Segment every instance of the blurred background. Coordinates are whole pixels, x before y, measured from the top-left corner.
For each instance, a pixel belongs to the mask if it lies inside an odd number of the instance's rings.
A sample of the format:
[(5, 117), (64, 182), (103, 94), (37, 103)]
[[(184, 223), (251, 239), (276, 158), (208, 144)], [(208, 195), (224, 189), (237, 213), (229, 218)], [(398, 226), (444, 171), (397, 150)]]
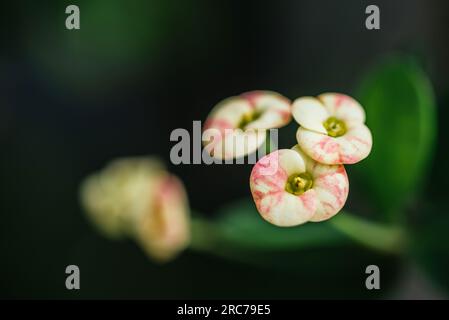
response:
[[(449, 3), (443, 0), (421, 1), (326, 1), (322, 0), (260, 1), (218, 1), (196, 0), (180, 1), (108, 0), (44, 1), (2, 1), (0, 12), (0, 196), (0, 298), (388, 298), (447, 298), (449, 285), (449, 221), (448, 214), (449, 166), (446, 160), (449, 138), (445, 125), (448, 119), (449, 85), (447, 78), (449, 71)], [(249, 196), (250, 165), (219, 166), (193, 165), (172, 166), (169, 161), (171, 131), (178, 127), (191, 131), (193, 120), (204, 120), (213, 106), (223, 98), (256, 89), (274, 90), (290, 98), (334, 91), (356, 96), (363, 78), (391, 55), (410, 58), (431, 81), (437, 112), (434, 147), (429, 150), (413, 194), (401, 207), (404, 222), (413, 232), (411, 250), (400, 256), (385, 255), (351, 243), (341, 248), (326, 247), (293, 253), (303, 262), (292, 272), (251, 265), (188, 250), (175, 260), (165, 265), (154, 264), (132, 241), (111, 241), (102, 237), (88, 222), (79, 204), (78, 189), (81, 180), (113, 158), (134, 155), (159, 155), (185, 183), (192, 208), (212, 218), (224, 204)], [(353, 182), (347, 207), (376, 221), (390, 201), (378, 206), (364, 186), (365, 172), (362, 166), (349, 169)], [(368, 291), (365, 287), (365, 266), (376, 263), (381, 269), (381, 290)], [(70, 264), (78, 265), (81, 271), (81, 291), (68, 291), (65, 287), (65, 267)], [(70, 4), (78, 5), (81, 12), (81, 30), (65, 29), (65, 8)], [(381, 117), (385, 127), (393, 128), (410, 113), (392, 105)], [(381, 30), (365, 29), (365, 8), (370, 4), (379, 5)], [(295, 123), (280, 133), (280, 147), (291, 147), (295, 142)], [(394, 144), (388, 136), (376, 141), (376, 126), (373, 122), (374, 144)], [(376, 158), (388, 170), (390, 154), (386, 152)], [(401, 159), (406, 162), (413, 155), (404, 154)], [(386, 177), (380, 172), (374, 179), (382, 180)], [(409, 177), (416, 174), (405, 170), (402, 174)]]

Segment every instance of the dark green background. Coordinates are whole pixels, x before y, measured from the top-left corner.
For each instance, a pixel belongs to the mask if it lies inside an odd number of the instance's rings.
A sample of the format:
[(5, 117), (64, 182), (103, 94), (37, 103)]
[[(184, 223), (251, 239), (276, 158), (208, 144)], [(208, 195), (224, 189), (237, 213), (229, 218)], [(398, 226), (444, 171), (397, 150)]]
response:
[[(215, 1), (204, 0), (172, 1), (117, 0), (30, 1), (2, 1), (0, 11), (0, 195), (0, 298), (169, 298), (210, 297), (329, 298), (390, 297), (408, 265), (419, 265), (432, 276), (434, 288), (449, 287), (448, 204), (448, 132), (445, 126), (448, 118), (449, 86), (449, 45), (446, 40), (449, 24), (449, 3), (445, 1), (375, 1), (381, 11), (381, 31), (365, 30), (365, 11), (368, 1)], [(191, 130), (192, 120), (204, 120), (213, 105), (225, 97), (256, 89), (268, 89), (280, 92), (290, 98), (333, 91), (355, 95), (361, 79), (387, 57), (398, 53), (411, 57), (430, 78), (435, 91), (438, 116), (435, 156), (426, 160), (425, 170), (417, 181), (417, 196), (406, 198), (402, 206), (408, 226), (413, 230), (413, 249), (400, 258), (379, 254), (350, 242), (342, 248), (327, 247), (272, 254), (272, 259), (288, 266), (290, 257), (298, 267), (288, 271), (267, 266), (253, 266), (209, 255), (188, 251), (167, 265), (156, 265), (131, 241), (113, 242), (101, 237), (85, 218), (78, 202), (78, 185), (82, 178), (117, 156), (157, 154), (169, 163), (170, 131), (179, 127)], [(192, 207), (211, 217), (223, 204), (249, 195), (248, 177), (252, 166), (216, 166), (192, 165), (169, 167), (185, 182)], [(364, 186), (366, 169), (350, 168), (351, 192), (347, 207), (371, 218), (382, 220), (384, 208), (398, 199), (394, 195), (384, 203), (372, 199)], [(382, 290), (374, 292), (364, 289), (365, 267), (369, 264), (379, 265), (382, 273)], [(65, 30), (65, 6), (76, 3), (81, 9), (81, 31)], [(65, 266), (77, 264), (81, 271), (81, 291), (65, 290)], [(295, 143), (295, 123), (281, 131), (280, 147), (289, 147)], [(399, 122), (408, 111), (396, 112), (393, 104), (391, 111)], [(386, 126), (394, 127), (387, 110), (382, 113)], [(380, 142), (402, 145), (387, 138)], [(426, 297), (427, 293), (419, 291), (417, 296)], [(384, 179), (381, 171), (375, 178)]]

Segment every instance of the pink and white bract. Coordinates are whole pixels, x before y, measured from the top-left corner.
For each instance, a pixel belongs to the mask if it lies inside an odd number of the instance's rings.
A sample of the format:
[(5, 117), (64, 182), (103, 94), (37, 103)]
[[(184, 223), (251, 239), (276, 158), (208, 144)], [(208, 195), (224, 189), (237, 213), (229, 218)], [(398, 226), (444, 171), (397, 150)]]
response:
[(309, 97), (301, 97), (294, 101), (292, 108), (292, 113), (294, 118), (300, 125), (296, 135), (299, 146), (306, 154), (318, 162), (326, 164), (354, 164), (366, 158), (370, 152), (372, 147), (372, 138), (371, 133), (365, 124), (365, 112), (359, 103), (351, 97), (342, 94), (334, 93), (324, 93), (317, 98)]
[(170, 260), (188, 245), (190, 237), (190, 230), (188, 212), (188, 202), (184, 187), (181, 181), (173, 175), (168, 174), (163, 176), (156, 182), (152, 201), (151, 208), (138, 218), (135, 225), (137, 240), (150, 256), (160, 261)]
[(218, 159), (225, 159), (239, 158), (254, 152), (265, 142), (266, 136), (266, 130), (281, 127), (289, 123), (291, 119), (291, 105), (288, 99), (277, 93), (269, 91), (253, 91), (236, 96), (228, 98), (222, 101), (213, 108), (206, 121), (204, 128), (203, 138), (208, 137), (203, 142), (205, 148), (210, 155)]
[(188, 202), (184, 187), (179, 179), (167, 172), (161, 162), (154, 158), (149, 157), (117, 158), (99, 172), (91, 175), (84, 180), (81, 189), (81, 200), (88, 216), (95, 225), (108, 236), (115, 238), (127, 236), (134, 238), (143, 248), (149, 256), (159, 261), (166, 261), (172, 258), (189, 244), (190, 236), (190, 222)]
[(349, 190), (349, 183), (345, 169), (343, 165), (326, 165), (318, 163), (303, 153), (297, 145), (291, 149), (278, 150), (262, 158), (253, 168), (250, 178), (250, 187), (257, 209), (264, 219), (275, 225), (284, 227), (300, 225), (309, 221), (316, 222), (326, 220), (338, 213), (345, 204)]

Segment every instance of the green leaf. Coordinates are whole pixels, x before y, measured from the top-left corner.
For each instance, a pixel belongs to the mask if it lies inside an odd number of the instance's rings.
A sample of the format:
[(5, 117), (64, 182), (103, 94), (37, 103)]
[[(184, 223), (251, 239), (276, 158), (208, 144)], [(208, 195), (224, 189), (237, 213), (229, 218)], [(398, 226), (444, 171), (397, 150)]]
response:
[[(390, 254), (403, 252), (404, 235), (401, 229), (387, 226), (371, 222), (345, 212), (340, 213), (337, 217), (324, 222), (316, 223), (309, 223), (295, 227), (284, 228), (271, 225), (260, 217), (252, 200), (248, 199), (230, 204), (222, 210), (217, 219), (209, 221), (197, 217), (193, 219), (193, 237), (192, 249), (209, 252), (213, 254), (242, 262), (259, 265), (266, 265), (284, 268), (295, 268), (295, 256), (290, 253), (327, 248), (339, 249), (350, 246), (355, 246), (355, 241), (370, 249)], [(303, 260), (297, 262), (303, 265)]]
[(367, 194), (380, 211), (385, 213), (390, 220), (398, 220), (397, 213), (408, 200), (423, 187), (425, 173), (434, 145), (436, 129), (436, 119), (434, 95), (429, 79), (413, 59), (401, 57), (394, 57), (380, 64), (364, 78), (358, 91), (357, 97), (366, 110), (367, 124), (373, 135), (373, 148), (369, 157), (353, 167), (366, 188)]
[[(220, 259), (225, 266), (220, 273), (220, 279), (228, 276), (232, 279), (235, 290), (240, 293), (249, 292), (254, 296), (266, 296), (306, 298), (365, 297), (381, 297), (393, 283), (397, 275), (399, 260), (397, 256), (374, 250), (359, 245), (333, 225), (332, 220), (319, 223), (308, 223), (294, 228), (283, 228), (274, 226), (263, 220), (258, 213), (252, 200), (248, 199), (226, 206), (214, 220), (205, 220), (198, 217), (193, 218), (193, 233), (192, 250), (201, 252), (208, 258)], [(382, 281), (385, 286), (382, 291), (366, 290), (364, 283), (366, 277), (365, 268), (374, 262), (380, 266), (385, 277)], [(249, 270), (245, 275), (233, 270), (229, 271), (231, 262), (236, 265)], [(214, 290), (228, 281), (213, 280)], [(365, 226), (363, 232), (370, 229)]]
[(210, 221), (196, 217), (192, 222), (193, 228), (192, 232), (193, 238), (191, 247), (195, 250), (205, 252), (231, 260), (247, 264), (273, 268), (288, 269), (294, 268), (302, 262), (296, 260), (299, 251), (322, 247), (332, 248), (351, 243), (350, 239), (325, 222), (318, 224), (308, 224), (291, 228), (283, 228), (272, 225), (262, 219), (256, 209), (253, 202), (249, 200), (243, 200), (228, 206), (221, 210), (217, 218)]
[(345, 212), (340, 212), (337, 216), (328, 221), (337, 229), (350, 237), (357, 242), (370, 248), (389, 253), (402, 253), (408, 242), (408, 238), (404, 229), (395, 225), (385, 225), (372, 222), (358, 217)]
[(237, 244), (242, 247), (256, 248), (265, 250), (309, 248), (313, 246), (328, 245), (334, 246), (348, 241), (344, 237), (327, 222), (321, 223), (310, 223), (295, 227), (284, 228), (275, 226), (265, 221), (256, 210), (254, 202), (250, 201), (241, 201), (228, 206), (223, 210), (219, 224), (222, 236), (228, 243)]

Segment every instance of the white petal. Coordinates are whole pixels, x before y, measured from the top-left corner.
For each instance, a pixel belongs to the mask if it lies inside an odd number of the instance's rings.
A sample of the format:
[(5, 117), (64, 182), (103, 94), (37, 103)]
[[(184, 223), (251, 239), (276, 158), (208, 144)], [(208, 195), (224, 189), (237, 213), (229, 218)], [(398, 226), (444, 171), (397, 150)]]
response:
[(310, 172), (313, 167), (315, 166), (316, 162), (305, 153), (303, 151), (297, 143), (296, 145), (291, 148), (291, 150), (293, 150), (298, 153), (303, 160), (304, 162), (306, 171)]
[(289, 100), (281, 95), (274, 92), (266, 91), (254, 91), (241, 95), (245, 98), (252, 104), (255, 109), (255, 111), (261, 113), (261, 116), (256, 120), (248, 124), (246, 128), (255, 128), (262, 129), (279, 128), (289, 123), (291, 119), (291, 106)]
[(302, 97), (295, 100), (292, 106), (292, 113), (295, 120), (303, 127), (307, 129), (322, 133), (327, 134), (327, 130), (324, 128), (323, 123), (329, 116), (329, 114), (319, 100), (312, 97)]
[(282, 149), (280, 150), (279, 151), (279, 162), (280, 168), (281, 168), (285, 171), (288, 176), (305, 172), (306, 170), (305, 161), (301, 155), (296, 152), (292, 152), (292, 150), (286, 149)]
[(365, 114), (364, 110), (360, 104), (354, 99), (346, 95), (337, 93), (324, 93), (326, 94), (321, 94), (318, 98), (323, 104), (329, 113), (339, 119), (344, 121), (347, 125), (356, 124), (361, 124), (365, 122)]
[(223, 136), (219, 135), (219, 139), (215, 139), (204, 147), (215, 158), (225, 160), (243, 157), (256, 151), (266, 140), (266, 130), (247, 130), (243, 131), (240, 129), (232, 129), (223, 131)]
[(241, 121), (244, 115), (252, 112), (253, 108), (247, 100), (240, 97), (231, 97), (222, 101), (215, 106), (209, 115), (207, 119), (205, 124), (205, 128), (215, 128), (217, 124), (222, 123), (226, 123), (228, 128), (229, 127), (237, 128)]

